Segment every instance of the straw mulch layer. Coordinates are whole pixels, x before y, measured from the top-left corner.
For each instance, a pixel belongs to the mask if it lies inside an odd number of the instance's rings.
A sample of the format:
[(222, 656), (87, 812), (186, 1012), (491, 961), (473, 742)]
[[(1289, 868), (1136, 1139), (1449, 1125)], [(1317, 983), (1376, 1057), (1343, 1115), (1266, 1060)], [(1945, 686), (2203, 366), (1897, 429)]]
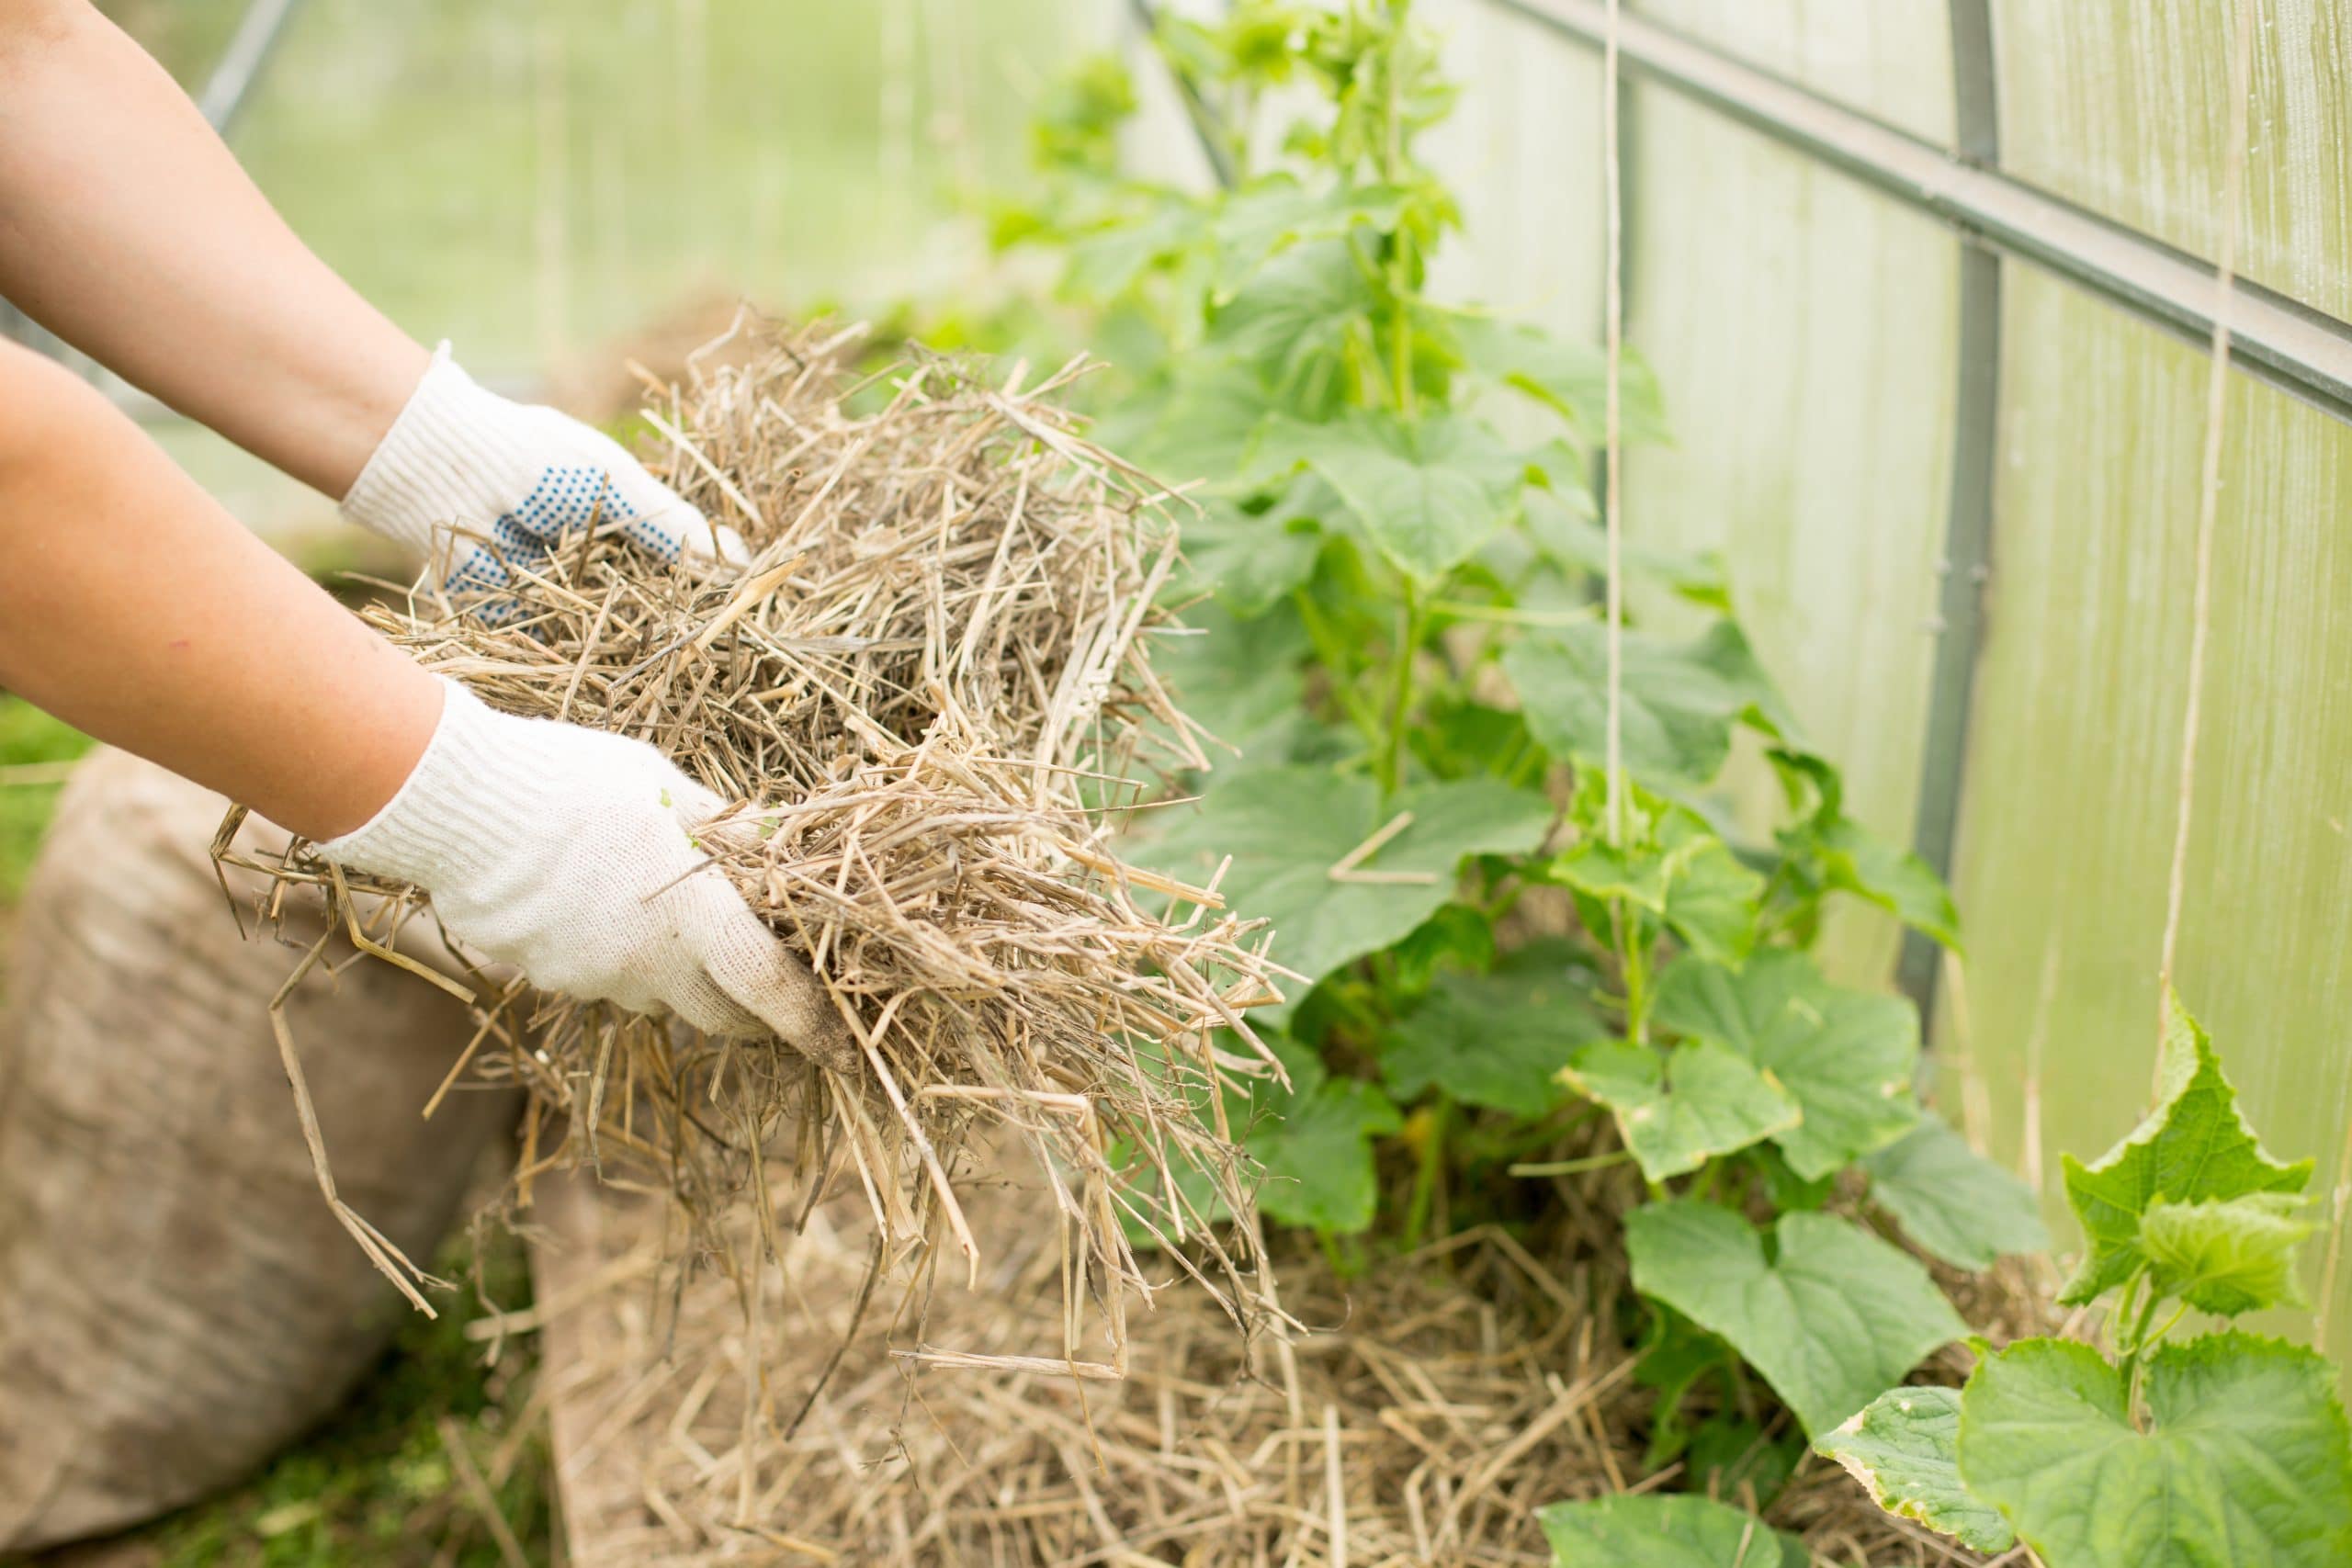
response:
[[(652, 741), (734, 807), (699, 835), (716, 863), (824, 981), (856, 1045), (820, 1066), (766, 1043), (713, 1041), (597, 1006), (487, 991), (472, 1068), (533, 1093), (526, 1172), (574, 1163), (674, 1193), (713, 1248), (748, 1247), (729, 1270), (749, 1283), (798, 1212), (836, 1189), (861, 1192), (878, 1224), (882, 1258), (978, 1276), (991, 1244), (965, 1217), (949, 1174), (973, 1132), (1011, 1133), (1050, 1188), (1016, 1229), (1050, 1238), (1062, 1269), (1069, 1341), (1042, 1348), (1065, 1363), (1099, 1310), (1094, 1376), (1115, 1377), (1125, 1356), (1120, 1323), (1140, 1275), (1125, 1225), (1197, 1240), (1204, 1227), (1163, 1168), (1185, 1169), (1189, 1193), (1245, 1221), (1217, 1234), (1247, 1251), (1250, 1185), (1227, 1134), (1193, 1110), (1224, 1102), (1209, 1083), (1274, 1069), (1240, 1015), (1274, 996), (1254, 929), (1222, 910), (1216, 894), (1123, 866), (1105, 846), (1114, 815), (1138, 797), (1127, 782), (1208, 760), (1149, 667), (1177, 541), (1150, 481), (1081, 439), (1056, 400), (1081, 366), (1036, 384), (922, 355), (863, 378), (848, 369), (858, 331), (781, 335), (739, 321), (734, 336), (646, 407), (648, 463), (754, 552), (741, 573), (665, 567), (603, 526), (538, 565), (506, 558), (512, 585), (492, 602), (420, 591), (369, 612), (376, 625), (428, 667), (462, 680), (495, 707), (627, 733)], [(1204, 1251), (1220, 1307), (1238, 1322), (1256, 1310), (1242, 1255)], [(761, 1154), (788, 1137), (803, 1189), (771, 1191)], [(341, 873), (300, 852), (277, 874), (342, 887)], [(395, 1278), (401, 1260), (346, 1208), (345, 1222)]]
[[(817, 1209), (765, 1286), (781, 1308), (761, 1332), (746, 1333), (736, 1284), (715, 1272), (671, 1293), (681, 1235), (657, 1204), (627, 1205), (575, 1186), (544, 1210), (553, 1232), (537, 1248), (548, 1372), (573, 1560), (584, 1568), (697, 1568), (717, 1563), (993, 1564), (1549, 1564), (1533, 1510), (1550, 1502), (1689, 1483), (1678, 1466), (1646, 1475), (1642, 1460), (1654, 1396), (1632, 1377), (1617, 1222), (1594, 1184), (1584, 1184), (1540, 1244), (1487, 1227), (1345, 1281), (1315, 1252), (1277, 1258), (1284, 1306), (1305, 1330), (1243, 1340), (1198, 1292), (1169, 1292), (1136, 1320), (1129, 1377), (1111, 1385), (1040, 1372), (1004, 1376), (924, 1366), (910, 1353), (938, 1339), (1018, 1355), (1049, 1332), (1058, 1299), (1057, 1251), (1045, 1237), (993, 1253), (978, 1290), (872, 1287), (870, 1223), (855, 1204)], [(1838, 1467), (1811, 1457), (1767, 1517), (1804, 1538), (1824, 1562), (1907, 1568), (1985, 1562), (1878, 1509)], [(2030, 1281), (2017, 1274), (1982, 1281), (1971, 1314), (1999, 1338), (2038, 1319)], [(1051, 1197), (1030, 1183), (1006, 1183), (971, 1200), (975, 1224), (1007, 1236)]]

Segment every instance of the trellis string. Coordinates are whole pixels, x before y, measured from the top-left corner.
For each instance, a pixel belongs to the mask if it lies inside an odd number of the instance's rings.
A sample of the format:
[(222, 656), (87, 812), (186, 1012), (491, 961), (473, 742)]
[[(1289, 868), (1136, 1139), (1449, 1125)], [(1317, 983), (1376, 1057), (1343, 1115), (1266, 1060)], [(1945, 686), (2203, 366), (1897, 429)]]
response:
[(2207, 651), (2210, 637), (2211, 569), (2221, 486), (2232, 341), (2230, 316), (2235, 284), (2246, 151), (2255, 0), (2234, 0), (2228, 71), (2230, 104), (2211, 335), (2205, 436), (2196, 541), (2188, 682), (2184, 708), (2176, 819), (2159, 968), (2157, 1080), (2160, 1089), (2164, 1065), (2163, 1047), (2184, 906)]
[(1606, 704), (1605, 743), (1607, 838), (1613, 848), (1623, 840), (1624, 787), (1622, 746), (1623, 625), (1621, 412), (1621, 375), (1623, 346), (1622, 202), (1619, 141), (1619, 42), (1620, 0), (1608, 0), (1603, 56), (1602, 116), (1605, 213), (1604, 304), (1605, 370), (1604, 463)]

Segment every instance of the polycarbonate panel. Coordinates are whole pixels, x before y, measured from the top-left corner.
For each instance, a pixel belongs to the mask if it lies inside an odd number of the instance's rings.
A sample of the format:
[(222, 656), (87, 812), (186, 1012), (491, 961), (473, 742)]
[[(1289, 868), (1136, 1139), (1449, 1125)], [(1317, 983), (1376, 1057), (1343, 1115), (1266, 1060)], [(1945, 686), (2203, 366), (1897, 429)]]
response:
[[(2205, 355), (2026, 265), (2007, 268), (2001, 455), (1989, 638), (1979, 671), (1958, 882), (1970, 942), (1963, 1030), (1949, 1008), (1939, 1035), (1973, 1130), (2045, 1184), (2058, 1213), (2059, 1150), (2094, 1158), (2131, 1128), (2149, 1100), (2157, 1025), (2156, 981), (2174, 827), (2208, 372)], [(2255, 382), (2233, 376), (2215, 562), (2211, 646), (2177, 982), (2186, 1003), (2212, 1032), (2256, 1124), (2280, 1157), (2317, 1159), (2316, 1194), (2342, 1193), (2352, 1169), (2352, 428)], [(2334, 1231), (2312, 1249), (2312, 1299), (2331, 1312), (2335, 1351), (2352, 1351), (2352, 1282)]]
[(1541, 323), (1579, 341), (1598, 340), (1603, 259), (1600, 67), (1596, 54), (1547, 28), (1483, 0), (1433, 0), (1418, 11), (1445, 39), (1445, 69), (1463, 88), (1455, 115), (1429, 137), (1424, 152), (1458, 192), (1467, 237), (1455, 237), (1441, 255), (1430, 286), (1446, 298), (1478, 301)]
[[(1994, 0), (2003, 164), (2018, 176), (2210, 260), (2217, 254), (2227, 141), (2227, 52), (2233, 0)], [(2245, 275), (2329, 314), (2352, 319), (2352, 16), (2348, 0), (2248, 0), (2258, 11), (2241, 257)]]
[[(1629, 453), (1625, 516), (1629, 536), (1725, 555), (1736, 604), (1766, 665), (1790, 697), (1811, 741), (1846, 770), (1850, 807), (1869, 827), (1902, 845), (1910, 841), (1930, 681), (1947, 513), (1956, 361), (1957, 243), (1942, 227), (1669, 93), (1637, 87), (1630, 339), (1658, 373), (1677, 445)], [(1848, 901), (1827, 937), (1832, 965), (1857, 981), (1883, 979), (1900, 940), (1889, 918)], [(1761, 836), (1781, 808), (1778, 788), (1761, 767), (1749, 770), (1738, 794), (1742, 826)]]
[(1645, 16), (1933, 142), (1949, 146), (1955, 141), (1951, 43), (1948, 0), (1634, 0)]

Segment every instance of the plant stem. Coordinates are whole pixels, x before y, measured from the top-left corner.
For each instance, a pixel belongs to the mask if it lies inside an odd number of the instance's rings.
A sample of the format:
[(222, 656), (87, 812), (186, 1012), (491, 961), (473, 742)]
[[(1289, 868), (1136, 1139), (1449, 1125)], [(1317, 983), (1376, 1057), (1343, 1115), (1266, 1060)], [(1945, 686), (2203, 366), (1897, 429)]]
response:
[(1517, 1164), (1509, 1167), (1509, 1173), (1515, 1177), (1545, 1177), (1573, 1175), (1611, 1168), (1630, 1162), (1634, 1157), (1629, 1151), (1618, 1150), (1610, 1153), (1561, 1161)]
[(1451, 1098), (1440, 1090), (1430, 1107), (1428, 1130), (1419, 1153), (1419, 1159), (1409, 1201), (1405, 1232), (1407, 1247), (1418, 1247), (1425, 1235), (1438, 1189), (1443, 1179), (1445, 1142), (1453, 1108)]
[(1591, 622), (1598, 617), (1590, 608), (1562, 611), (1526, 610), (1509, 606), (1484, 604), (1457, 600), (1431, 600), (1430, 608), (1458, 619), (1540, 627), (1561, 627)]
[(1646, 941), (1640, 911), (1624, 908), (1620, 916), (1622, 966), (1626, 991), (1626, 1021), (1628, 1037), (1635, 1043), (1646, 1043), (1647, 1015), (1651, 1002), (1646, 972)]
[[(1698, 1200), (1713, 1200), (1725, 1170), (1727, 1163), (1724, 1158), (1714, 1158), (1706, 1162), (1696, 1174), (1686, 1195)], [(1653, 1201), (1665, 1196), (1660, 1187), (1653, 1192)]]
[(2125, 1285), (2120, 1297), (2110, 1325), (2114, 1332), (2117, 1354), (2121, 1357), (2132, 1348), (2125, 1341), (2139, 1292), (2144, 1281), (2144, 1274), (2135, 1274)]
[(1367, 743), (1376, 750), (1383, 746), (1385, 738), (1378, 713), (1356, 689), (1346, 646), (1326, 618), (1306, 588), (1295, 589), (1291, 596), (1315, 650), (1317, 661), (1329, 673), (1334, 698), (1363, 735)]
[[(1412, 346), (1410, 238), (1401, 222), (1389, 240), (1387, 287), (1392, 312), (1392, 377), (1400, 416), (1410, 422), (1416, 414)], [(1383, 156), (1383, 178), (1393, 186), (1402, 186), (1406, 171), (1399, 58), (1406, 49), (1407, 6), (1392, 6), (1392, 27), (1385, 62), (1385, 118)]]
[(2127, 1394), (2126, 1411), (2136, 1413), (2138, 1406), (2140, 1380), (2144, 1354), (2152, 1342), (2149, 1327), (2163, 1299), (2160, 1291), (2151, 1288), (2130, 1335), (2129, 1346), (2120, 1359), (2120, 1370)]
[(1588, 1102), (1572, 1111), (1555, 1112), (1534, 1124), (1521, 1122), (1514, 1130), (1499, 1130), (1481, 1134), (1476, 1128), (1466, 1129), (1464, 1137), (1457, 1140), (1457, 1147), (1474, 1145), (1471, 1157), (1487, 1164), (1502, 1161), (1515, 1161), (1517, 1156), (1554, 1144), (1601, 1113), (1599, 1107)]
[(1736, 1356), (1728, 1360), (1729, 1376), (1736, 1404), (1742, 1416), (1751, 1424), (1757, 1424), (1759, 1419), (1755, 1392), (1747, 1375), (1745, 1362)]
[(2143, 1344), (2143, 1350), (2161, 1344), (2190, 1310), (2188, 1303), (2183, 1301), (2164, 1324), (2146, 1336)]
[(1423, 612), (1415, 581), (1408, 575), (1402, 579), (1402, 599), (1389, 709), (1384, 734), (1379, 738), (1382, 748), (1381, 780), (1384, 791), (1394, 794), (1403, 784), (1407, 724), (1411, 704), (1415, 660), (1424, 624)]
[(1412, 331), (1410, 298), (1408, 236), (1400, 229), (1391, 239), (1389, 286), (1395, 315), (1392, 341), (1392, 376), (1401, 417), (1409, 422), (1416, 417), (1416, 398), (1413, 376)]

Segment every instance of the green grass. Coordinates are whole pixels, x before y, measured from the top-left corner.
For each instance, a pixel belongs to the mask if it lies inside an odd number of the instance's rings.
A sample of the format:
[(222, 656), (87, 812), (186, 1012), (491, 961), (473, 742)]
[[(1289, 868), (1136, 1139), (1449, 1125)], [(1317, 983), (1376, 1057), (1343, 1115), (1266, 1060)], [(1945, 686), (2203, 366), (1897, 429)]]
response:
[[(469, 1287), (438, 1301), (440, 1319), (409, 1316), (375, 1372), (345, 1408), (244, 1485), (133, 1532), (124, 1561), (153, 1568), (499, 1568), (507, 1561), (450, 1454), (453, 1441), (469, 1457), (529, 1563), (550, 1562), (553, 1523), (543, 1428), (516, 1432), (513, 1416), (526, 1406), (537, 1363), (527, 1341), (510, 1342), (497, 1368), (481, 1365), (482, 1346), (467, 1339), (464, 1327), (483, 1313)], [(445, 1250), (436, 1270), (445, 1278), (463, 1278), (480, 1258), (485, 1292), (510, 1311), (527, 1302), (527, 1279), (520, 1243), (502, 1231), (478, 1253), (465, 1241)], [(39, 1559), (0, 1558), (0, 1568), (38, 1568)]]
[(0, 907), (13, 904), (19, 896), (54, 807), (58, 784), (12, 783), (6, 770), (62, 762), (82, 755), (92, 744), (86, 738), (19, 699), (0, 693)]
[[(454, 1438), (495, 1492), (497, 1506), (531, 1563), (550, 1562), (551, 1511), (543, 1432), (515, 1432), (512, 1417), (526, 1405), (536, 1362), (525, 1342), (510, 1343), (499, 1367), (481, 1366), (482, 1347), (466, 1338), (464, 1326), (482, 1314), (471, 1290), (440, 1301), (438, 1321), (411, 1314), (377, 1371), (345, 1409), (243, 1488), (151, 1526), (140, 1537), (158, 1553), (157, 1568), (343, 1568), (362, 1563), (388, 1568), (499, 1568), (505, 1560), (450, 1454)], [(519, 1242), (501, 1232), (481, 1254), (487, 1293), (511, 1309), (527, 1301), (527, 1280)], [(460, 1244), (442, 1258), (443, 1277), (462, 1276), (475, 1261), (471, 1245)]]

